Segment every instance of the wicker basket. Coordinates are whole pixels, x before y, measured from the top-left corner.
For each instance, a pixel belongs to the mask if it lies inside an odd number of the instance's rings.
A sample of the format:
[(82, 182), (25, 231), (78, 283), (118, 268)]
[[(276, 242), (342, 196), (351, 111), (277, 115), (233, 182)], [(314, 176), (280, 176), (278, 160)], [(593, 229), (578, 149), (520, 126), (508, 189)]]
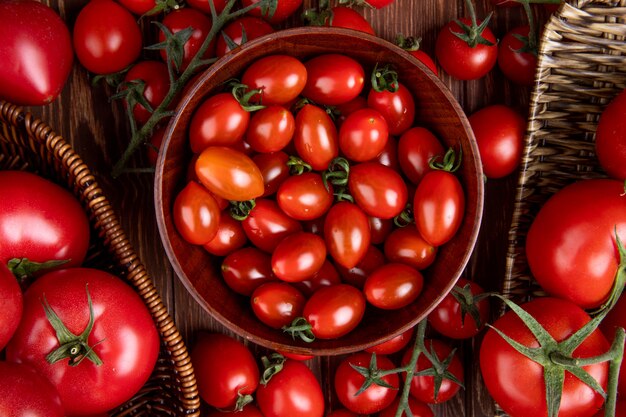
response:
[(106, 270), (126, 279), (135, 289), (150, 310), (161, 337), (161, 350), (155, 370), (149, 380), (137, 395), (117, 410), (110, 412), (114, 416), (199, 416), (200, 402), (195, 377), (186, 346), (146, 270), (131, 246), (110, 205), (89, 169), (66, 141), (44, 123), (15, 105), (0, 100), (0, 169), (21, 169), (35, 172), (66, 187), (80, 200), (90, 219), (92, 227), (92, 238), (85, 265)]

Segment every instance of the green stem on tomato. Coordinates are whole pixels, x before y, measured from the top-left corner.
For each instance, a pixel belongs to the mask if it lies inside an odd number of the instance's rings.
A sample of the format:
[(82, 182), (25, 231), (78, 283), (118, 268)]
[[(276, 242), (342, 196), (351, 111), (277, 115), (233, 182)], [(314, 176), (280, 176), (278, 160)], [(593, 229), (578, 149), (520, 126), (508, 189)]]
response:
[(615, 347), (617, 354), (610, 362), (609, 369), (609, 379), (607, 389), (607, 398), (605, 404), (605, 417), (613, 417), (615, 414), (618, 386), (619, 375), (624, 353), (624, 345), (626, 337), (626, 334), (623, 328), (618, 328), (616, 331), (611, 351)]
[(403, 413), (408, 416), (412, 416), (408, 401), (410, 392), (411, 382), (413, 379), (417, 366), (417, 362), (421, 354), (426, 350), (424, 345), (426, 326), (427, 328), (427, 320), (423, 319), (417, 326), (417, 333), (410, 361), (403, 369), (406, 374), (405, 383), (402, 390), (398, 407), (395, 414), (395, 417), (402, 417)]

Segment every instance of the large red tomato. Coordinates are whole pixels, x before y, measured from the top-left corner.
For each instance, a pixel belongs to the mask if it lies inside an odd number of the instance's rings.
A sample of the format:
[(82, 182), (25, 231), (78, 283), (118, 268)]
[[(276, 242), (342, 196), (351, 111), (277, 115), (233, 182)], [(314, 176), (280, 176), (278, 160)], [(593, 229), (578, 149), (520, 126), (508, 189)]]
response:
[(603, 169), (611, 176), (617, 179), (626, 180), (626, 133), (626, 92), (622, 91), (619, 95), (612, 100), (602, 113), (597, 126), (595, 146), (598, 160)]
[(2, 311), (2, 315), (0, 315), (0, 351), (4, 348), (16, 330), (21, 319), (23, 307), (23, 299), (21, 289), (16, 278), (4, 264), (0, 264), (0, 311)]
[(550, 294), (568, 299), (584, 308), (596, 307), (606, 300), (612, 288), (619, 260), (615, 237), (615, 230), (622, 241), (626, 241), (626, 199), (623, 195), (625, 187), (621, 181), (606, 179), (580, 181), (565, 187), (550, 198), (540, 210), (531, 225), (526, 239), (526, 252), (531, 272), (539, 284)]
[[(38, 278), (24, 294), (24, 313), (18, 329), (6, 348), (6, 356), (9, 361), (30, 364), (42, 375), (52, 382), (59, 392), (66, 414), (70, 416), (101, 413), (121, 405), (135, 395), (148, 379), (156, 363), (160, 345), (159, 335), (151, 315), (143, 301), (131, 287), (115, 276), (99, 270), (83, 268), (71, 268), (52, 272)], [(54, 329), (66, 328), (67, 332)]]
[(56, 389), (45, 377), (41, 375), (33, 368), (27, 365), (0, 361), (0, 414), (4, 417), (61, 417), (65, 415), (59, 394)]
[(52, 101), (59, 95), (65, 84), (72, 67), (73, 57), (72, 46), (68, 28), (55, 11), (41, 2), (29, 0), (11, 0), (0, 2), (0, 38), (3, 42), (0, 46), (0, 62), (4, 63), (0, 68), (0, 96), (16, 104), (23, 105), (44, 105)]

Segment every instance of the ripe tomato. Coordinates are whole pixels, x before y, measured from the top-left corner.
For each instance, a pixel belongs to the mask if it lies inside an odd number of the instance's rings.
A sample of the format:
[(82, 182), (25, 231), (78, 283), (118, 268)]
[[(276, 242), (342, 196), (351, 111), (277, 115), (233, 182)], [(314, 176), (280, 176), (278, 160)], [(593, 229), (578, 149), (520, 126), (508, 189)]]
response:
[(59, 394), (53, 385), (33, 368), (25, 364), (18, 364), (4, 361), (0, 361), (0, 415), (7, 417), (63, 417), (65, 414)]
[(361, 162), (370, 160), (374, 158), (384, 149), (388, 139), (389, 133), (387, 123), (383, 115), (376, 110), (369, 108), (365, 108), (356, 111), (347, 116), (341, 125), (339, 132), (339, 146), (343, 154), (349, 159), (353, 161)]
[(326, 247), (323, 239), (317, 235), (306, 232), (298, 232), (288, 235), (277, 245), (272, 254), (272, 270), (277, 277), (284, 281), (291, 282), (296, 282), (311, 278), (314, 274), (320, 270), (326, 258)]
[(606, 171), (608, 175), (616, 179), (622, 180), (626, 180), (626, 138), (624, 133), (624, 129), (626, 124), (626, 91), (622, 91), (619, 95), (612, 100), (603, 111), (599, 120), (596, 133), (595, 148), (598, 160), (602, 168)]
[(66, 82), (72, 67), (73, 57), (72, 45), (68, 28), (56, 12), (46, 5), (37, 1), (3, 1), (0, 5), (0, 37), (3, 41), (0, 51), (0, 62), (11, 63), (0, 67), (0, 96), (9, 101), (19, 105), (44, 105), (54, 100), (60, 93)]
[(264, 184), (262, 175), (258, 168), (250, 158), (243, 153), (227, 147), (211, 146), (201, 152), (196, 162), (195, 169), (197, 175), (202, 184), (219, 197), (233, 201), (243, 201), (255, 199), (264, 193)]
[(280, 371), (272, 376), (267, 384), (259, 386), (257, 392), (257, 404), (265, 417), (322, 417), (324, 413), (324, 397), (319, 383), (310, 369), (302, 363), (296, 360), (286, 359)]
[[(447, 377), (443, 377), (437, 396), (435, 396), (435, 377), (430, 375), (414, 376), (411, 382), (410, 393), (413, 397), (425, 403), (432, 404), (442, 403), (449, 400), (456, 395), (460, 388), (458, 384)], [(434, 339), (426, 339), (424, 343), (429, 352), (441, 362), (445, 361), (451, 354), (453, 355), (446, 370), (462, 383), (464, 376), (463, 366), (456, 352), (454, 354), (452, 348), (444, 342)], [(418, 359), (416, 367), (416, 373), (433, 367), (432, 363), (425, 355), (421, 354)], [(402, 359), (402, 364), (405, 365), (409, 363), (411, 358), (412, 350), (408, 349), (405, 353)]]
[(225, 0), (211, 0), (211, 2), (207, 0), (187, 0), (186, 3), (193, 8), (201, 11), (210, 16), (211, 14), (211, 8), (209, 3), (213, 3), (216, 13), (221, 13), (224, 9), (226, 5), (227, 1)]
[(198, 245), (204, 245), (211, 241), (217, 234), (221, 216), (219, 207), (214, 197), (208, 190), (198, 183), (191, 181), (177, 195), (174, 203), (173, 212), (174, 223), (177, 230), (187, 242)]
[(312, 277), (292, 284), (308, 298), (309, 297), (320, 288), (342, 283), (339, 273), (333, 264), (329, 260), (325, 260), (322, 266)]
[(331, 207), (326, 217), (324, 224), (324, 236), (327, 246), (328, 252), (335, 262), (349, 269), (355, 267), (364, 257), (370, 245), (370, 234), (368, 218), (362, 210), (354, 204), (346, 202), (339, 202)]
[(237, 46), (241, 45), (246, 42), (273, 33), (274, 31), (273, 27), (263, 19), (251, 16), (243, 16), (232, 21), (221, 31), (216, 43), (216, 53), (217, 57), (221, 57), (233, 49), (226, 40), (226, 36)]
[(271, 267), (271, 259), (270, 255), (254, 247), (247, 247), (237, 250), (226, 256), (221, 265), (221, 273), (223, 278), (226, 283), (233, 291), (246, 296), (250, 296), (256, 288), (263, 284), (277, 279), (273, 274)]
[[(480, 366), (482, 375), (489, 392), (507, 414), (513, 417), (548, 415), (543, 367), (518, 352), (493, 330), (489, 329), (486, 333), (480, 348)], [(525, 304), (521, 307), (534, 317), (557, 342), (563, 341), (586, 324), (590, 319), (586, 312), (569, 301), (550, 297), (541, 297)], [(571, 373), (565, 371), (561, 401), (558, 415), (562, 417), (586, 417), (594, 415), (603, 405), (603, 397)], [(514, 312), (509, 311), (492, 325), (517, 342), (532, 348), (538, 348), (540, 343)], [(600, 331), (596, 330), (574, 350), (573, 357), (593, 357), (609, 350), (609, 344)], [(583, 367), (600, 386), (607, 388), (608, 361), (597, 364)]]
[(349, 102), (360, 94), (364, 86), (364, 70), (360, 63), (354, 59), (345, 55), (337, 54), (323, 54), (315, 57), (305, 62), (305, 66), (307, 71), (307, 81), (303, 91), (302, 95), (307, 98), (318, 104), (325, 105), (337, 105)]
[(0, 263), (0, 311), (2, 311), (0, 318), (0, 351), (2, 351), (10, 339), (17, 328), (22, 315), (23, 305), (22, 291), (15, 276), (11, 272), (4, 264)]
[[(409, 396), (408, 401), (409, 408), (413, 417), (434, 417), (434, 414), (430, 407), (426, 404), (418, 401)], [(395, 417), (400, 401), (398, 397), (391, 405), (383, 410), (379, 413), (379, 417)], [(400, 417), (406, 417), (406, 413), (404, 411)]]
[[(384, 382), (394, 388), (385, 387), (377, 384), (373, 384), (357, 395), (357, 391), (361, 388), (366, 379), (352, 366), (356, 366), (368, 368), (370, 365), (372, 354), (365, 352), (359, 352), (348, 357), (342, 360), (336, 370), (334, 380), (334, 388), (338, 398), (342, 405), (351, 411), (360, 414), (367, 414), (379, 412), (389, 406), (394, 400), (398, 394), (399, 380), (398, 374), (394, 373), (385, 376), (381, 378)], [(377, 355), (376, 360), (377, 368), (381, 370), (388, 370), (396, 367), (391, 360), (383, 355)]]
[(324, 23), (325, 26), (336, 27), (351, 29), (371, 34), (372, 35), (377, 35), (371, 25), (359, 12), (352, 8), (344, 6), (331, 7), (331, 17), (327, 19)]
[(289, 157), (285, 152), (279, 151), (278, 152), (266, 153), (261, 153), (253, 156), (253, 160), (261, 172), (264, 181), (265, 191), (262, 197), (266, 197), (275, 193), (276, 193), (280, 185), (290, 176), (289, 171), (289, 167), (287, 164)]
[(272, 253), (278, 244), (287, 236), (302, 230), (302, 225), (297, 221), (288, 216), (282, 211), (274, 200), (262, 199), (257, 199), (255, 207), (250, 212), (248, 216), (242, 223), (243, 228), (249, 240), (257, 247), (265, 252)]
[(120, 0), (119, 2), (127, 9), (133, 13), (137, 15), (141, 16), (153, 10), (156, 6), (156, 0)]
[[(497, 60), (498, 48), (496, 38), (487, 26), (480, 35), (492, 44), (488, 45), (478, 43), (475, 47), (470, 47), (466, 41), (459, 38), (455, 33), (463, 33), (462, 29), (454, 20), (443, 26), (437, 37), (435, 47), (435, 53), (438, 61), (442, 68), (451, 76), (460, 80), (472, 80), (480, 78), (487, 74), (495, 65)], [(471, 25), (470, 19), (461, 17), (460, 21), (467, 25)]]
[[(188, 8), (180, 8), (169, 12), (163, 17), (162, 24), (173, 34), (192, 26), (193, 30), (190, 38), (186, 41), (183, 47), (183, 55), (180, 63), (174, 62), (176, 69), (180, 72), (184, 71), (188, 66), (190, 62), (200, 49), (211, 30), (212, 24), (211, 19), (201, 12), (195, 9), (187, 7)], [(211, 41), (203, 56), (204, 60), (215, 56), (215, 42)], [(160, 30), (159, 35), (159, 42), (164, 42), (166, 39), (164, 32)], [(168, 57), (164, 48), (160, 52), (163, 61), (167, 61)]]
[(245, 71), (242, 77), (242, 83), (246, 85), (251, 89), (262, 89), (262, 94), (261, 103), (268, 106), (277, 104), (285, 105), (297, 98), (304, 88), (307, 81), (307, 71), (304, 65), (300, 60), (288, 55), (271, 55), (259, 59), (252, 63)]
[(417, 229), (413, 227), (407, 226), (408, 227), (397, 228), (392, 231), (384, 243), (384, 253), (388, 261), (406, 264), (418, 270), (424, 270), (433, 263), (436, 258), (437, 248), (425, 241)]
[(406, 131), (412, 126), (415, 115), (415, 102), (411, 93), (402, 83), (398, 83), (398, 90), (394, 92), (384, 90), (379, 92), (373, 89), (369, 91), (367, 99), (368, 107), (378, 111), (384, 118), (387, 123), (388, 129), (390, 135), (400, 135)]
[(415, 300), (421, 294), (424, 282), (423, 276), (415, 269), (407, 265), (398, 263), (387, 263), (374, 271), (367, 279), (364, 286), (363, 291), (369, 303), (378, 308), (388, 310), (395, 310), (407, 306)]
[(232, 409), (236, 406), (238, 397), (253, 394), (258, 386), (259, 376), (259, 370), (254, 357), (248, 348), (238, 340), (224, 334), (200, 332), (194, 344), (190, 354), (197, 380), (200, 397), (210, 405), (217, 408)]
[(371, 244), (380, 244), (385, 242), (388, 237), (391, 233), (394, 227), (393, 219), (382, 219), (375, 217), (370, 216), (368, 219), (370, 224)]
[(366, 98), (360, 95), (351, 100), (342, 104), (335, 106), (335, 110), (338, 114), (336, 122), (339, 128), (347, 116), (356, 111), (367, 107), (368, 106)]
[(276, 200), (281, 209), (288, 215), (293, 218), (299, 220), (313, 220), (322, 216), (327, 212), (332, 205), (334, 200), (333, 190), (331, 184), (327, 189), (320, 174), (313, 172), (310, 172), (299, 175), (291, 176), (282, 183), (279, 188), (277, 193)]
[[(600, 324), (600, 328), (608, 341), (613, 341), (617, 328), (626, 328), (626, 297), (621, 297), (615, 305), (602, 321)], [(619, 378), (618, 391), (623, 395), (622, 393), (626, 393), (626, 366), (623, 361), (619, 374)]]
[(613, 285), (619, 259), (615, 238), (615, 229), (622, 241), (626, 241), (626, 200), (623, 196), (624, 188), (622, 181), (606, 179), (580, 181), (565, 187), (550, 198), (541, 208), (530, 226), (526, 241), (526, 253), (530, 269), (537, 282), (550, 294), (567, 299), (584, 308), (596, 307), (606, 300)]
[(82, 264), (89, 245), (90, 225), (84, 210), (76, 198), (68, 191), (56, 184), (35, 174), (22, 171), (8, 171), (0, 171), (0, 195), (4, 196), (0, 212), (0, 262), (6, 265), (12, 259), (24, 259), (41, 263), (52, 260), (68, 260), (62, 267), (78, 266)]
[(460, 226), (464, 215), (465, 197), (461, 184), (455, 175), (447, 171), (435, 170), (426, 174), (421, 180), (415, 193), (413, 207), (416, 226), (421, 235), (427, 242), (436, 247), (440, 246), (449, 241), (455, 234)]
[[(54, 385), (60, 394), (66, 414), (73, 415), (96, 414), (115, 408), (133, 397), (149, 378), (156, 363), (160, 345), (159, 335), (149, 310), (134, 290), (120, 279), (106, 272), (84, 268), (70, 268), (46, 273), (31, 284), (24, 294), (24, 312), (19, 327), (6, 348), (6, 357), (8, 361), (29, 364)], [(62, 342), (47, 315), (46, 306), (51, 307), (68, 331), (77, 336)], [(89, 317), (93, 317), (93, 326), (87, 333)], [(51, 364), (47, 359), (57, 356), (59, 361)], [(98, 365), (92, 361), (97, 358), (103, 362)], [(89, 295), (94, 309), (89, 309)]]
[(231, 217), (228, 212), (222, 211), (219, 217), (219, 221), (216, 236), (211, 240), (203, 245), (203, 248), (213, 255), (220, 256), (225, 256), (242, 247), (247, 243), (247, 238), (240, 221), (238, 221)]
[(274, 152), (279, 151), (289, 144), (295, 131), (295, 122), (293, 114), (283, 106), (273, 105), (260, 110), (254, 113), (250, 120), (248, 128), (246, 132), (246, 141), (254, 151), (264, 153)]
[[(527, 41), (529, 34), (529, 25), (514, 28), (505, 35), (500, 42), (498, 52), (498, 65), (507, 79), (524, 86), (531, 86), (534, 81), (537, 64), (537, 53), (528, 48)], [(519, 37), (523, 37), (527, 42), (522, 41)]]
[(436, 156), (443, 156), (445, 151), (441, 143), (435, 135), (428, 129), (421, 127), (414, 127), (405, 132), (400, 138), (398, 142), (398, 161), (402, 171), (409, 179), (414, 184), (418, 184), (421, 179), (428, 171), (432, 170), (429, 166), (429, 161)]
[(77, 16), (73, 30), (73, 40), (74, 50), (79, 61), (87, 70), (97, 74), (110, 74), (118, 72), (124, 69), (134, 62), (140, 55), (142, 47), (142, 35), (134, 16), (124, 7), (112, 0), (94, 0), (85, 4)]
[[(428, 321), (435, 330), (444, 336), (455, 339), (460, 339), (471, 338), (480, 332), (489, 319), (489, 314), (490, 310), (488, 300), (484, 298), (475, 301), (474, 296), (485, 293), (482, 287), (476, 283), (463, 278), (460, 278), (451, 292), (446, 295), (443, 299), (428, 316)], [(481, 322), (479, 326), (474, 317), (467, 309), (474, 309), (475, 313)]]
[(293, 286), (285, 282), (268, 282), (256, 288), (252, 294), (250, 300), (253, 312), (258, 319), (268, 326), (277, 329), (290, 324), (296, 318), (301, 316), (306, 300), (303, 294)]
[(412, 338), (414, 332), (414, 328), (412, 327), (404, 332), (382, 343), (376, 345), (369, 348), (365, 349), (365, 351), (371, 353), (375, 353), (378, 355), (390, 355), (398, 352), (405, 348)]
[(427, 53), (423, 51), (418, 49), (419, 50), (410, 50), (408, 51), (410, 54), (421, 62), (430, 70), (436, 75), (438, 76), (438, 71), (437, 66), (431, 56)]
[(307, 104), (298, 111), (295, 121), (296, 126), (293, 141), (298, 155), (316, 171), (322, 171), (326, 169), (332, 160), (338, 156), (339, 150), (338, 146), (337, 129), (331, 118), (326, 111), (319, 107), (311, 104)]
[[(266, 9), (265, 11), (262, 7), (257, 7), (250, 10), (248, 14), (253, 16), (262, 18), (272, 25), (275, 25), (283, 22), (295, 13), (299, 9), (302, 4), (302, 0), (278, 0), (276, 3), (276, 7), (271, 17)], [(261, 0), (242, 0), (242, 5), (244, 8), (257, 3)]]
[(398, 172), (377, 162), (365, 162), (352, 166), (350, 170), (348, 184), (349, 192), (353, 197), (355, 202), (367, 215), (384, 219), (390, 219), (398, 215), (405, 209), (408, 198), (408, 191), (405, 182)]
[(526, 125), (525, 119), (516, 111), (506, 105), (491, 105), (478, 110), (469, 117), (469, 121), (475, 135), (484, 173), (487, 178), (501, 178), (514, 172), (520, 164)]
[(337, 268), (341, 276), (343, 282), (351, 285), (357, 288), (362, 289), (368, 276), (374, 271), (385, 264), (385, 258), (382, 252), (375, 245), (370, 245), (367, 249), (365, 254), (362, 259), (353, 268), (347, 268), (341, 265), (337, 265)]
[(303, 316), (312, 327), (311, 330), (317, 339), (333, 339), (338, 338), (347, 334), (356, 328), (361, 321), (365, 311), (366, 303), (365, 298), (362, 292), (351, 285), (345, 284), (340, 284), (321, 288), (317, 291), (309, 298), (304, 307)]

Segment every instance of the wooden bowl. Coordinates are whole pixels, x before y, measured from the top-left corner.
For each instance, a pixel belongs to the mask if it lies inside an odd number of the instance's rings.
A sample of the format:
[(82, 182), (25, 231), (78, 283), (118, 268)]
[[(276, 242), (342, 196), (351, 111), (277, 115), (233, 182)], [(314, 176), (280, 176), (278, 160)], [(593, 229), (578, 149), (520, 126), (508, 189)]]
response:
[[(167, 129), (156, 168), (155, 189), (155, 204), (158, 226), (165, 249), (175, 271), (194, 299), (211, 315), (229, 329), (253, 342), (271, 349), (301, 354), (332, 355), (354, 352), (382, 342), (407, 330), (425, 317), (453, 287), (468, 261), (478, 234), (483, 207), (483, 176), (476, 143), (464, 113), (449, 91), (438, 78), (410, 54), (382, 39), (351, 30), (324, 28), (296, 28), (275, 33), (248, 43), (222, 58), (203, 73), (182, 99)], [(440, 248), (435, 263), (424, 272), (425, 286), (421, 295), (410, 305), (398, 311), (383, 311), (369, 307), (361, 324), (349, 334), (336, 340), (316, 340), (310, 344), (292, 339), (290, 335), (263, 325), (253, 314), (248, 297), (241, 296), (230, 290), (222, 280), (219, 269), (220, 260), (210, 255), (202, 247), (189, 244), (176, 232), (171, 214), (175, 195), (183, 187), (187, 167), (192, 157), (187, 136), (188, 126), (194, 111), (204, 99), (220, 91), (222, 82), (238, 76), (254, 61), (266, 55), (287, 54), (303, 59), (326, 53), (341, 53), (357, 59), (368, 72), (377, 62), (392, 64), (400, 75), (400, 80), (412, 93), (416, 101), (416, 124), (431, 129), (447, 147), (462, 148), (463, 162), (458, 174), (466, 194), (466, 210), (463, 222), (456, 236), (449, 242)]]

